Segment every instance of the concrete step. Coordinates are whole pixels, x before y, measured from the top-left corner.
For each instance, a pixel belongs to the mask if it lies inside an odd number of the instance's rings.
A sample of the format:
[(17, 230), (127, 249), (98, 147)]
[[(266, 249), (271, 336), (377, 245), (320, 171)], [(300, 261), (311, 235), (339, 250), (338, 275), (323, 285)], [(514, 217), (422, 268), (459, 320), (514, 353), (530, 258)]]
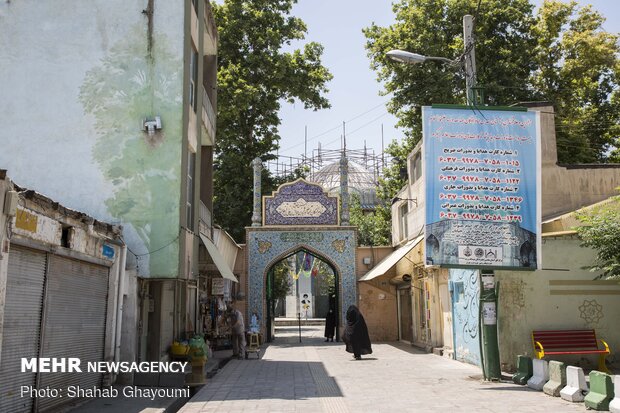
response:
[[(296, 318), (275, 318), (275, 327), (298, 326), (300, 321)], [(325, 324), (325, 319), (321, 318), (307, 318), (309, 319), (301, 318), (301, 326), (316, 326)]]

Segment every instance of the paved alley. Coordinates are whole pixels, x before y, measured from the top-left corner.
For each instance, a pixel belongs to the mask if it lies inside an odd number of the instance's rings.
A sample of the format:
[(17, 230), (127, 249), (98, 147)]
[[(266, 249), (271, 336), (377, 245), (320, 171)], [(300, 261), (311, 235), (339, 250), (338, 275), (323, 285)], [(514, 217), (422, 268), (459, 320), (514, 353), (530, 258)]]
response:
[(180, 412), (184, 413), (215, 412), (223, 413), (230, 412), (376, 412), (380, 411), (401, 412), (584, 412), (583, 404), (575, 405), (511, 383), (486, 383), (481, 380), (480, 370), (476, 367), (430, 354), (417, 352), (409, 346), (397, 343), (378, 343), (373, 345), (374, 353), (358, 362), (345, 352), (343, 343), (323, 343), (321, 327), (303, 327), (303, 343), (299, 343), (296, 327), (288, 327), (277, 331), (276, 341), (267, 347), (262, 359), (233, 360), (190, 400)]

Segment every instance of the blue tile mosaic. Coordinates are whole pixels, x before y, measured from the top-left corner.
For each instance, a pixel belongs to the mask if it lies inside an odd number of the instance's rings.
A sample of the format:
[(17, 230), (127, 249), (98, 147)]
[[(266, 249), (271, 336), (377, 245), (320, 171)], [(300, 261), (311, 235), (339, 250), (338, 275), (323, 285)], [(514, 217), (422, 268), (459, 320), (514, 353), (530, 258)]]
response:
[(338, 198), (329, 196), (324, 191), (320, 185), (307, 182), (303, 178), (296, 181), (282, 185), (276, 193), (272, 196), (264, 197), (264, 225), (338, 225)]
[(305, 249), (334, 266), (338, 274), (339, 284), (339, 301), (341, 322), (343, 326), (348, 305), (356, 304), (355, 252), (356, 248), (355, 230), (349, 227), (337, 228), (321, 227), (298, 230), (266, 228), (247, 228), (248, 290), (248, 313), (256, 312), (259, 316), (264, 330), (265, 303), (265, 285), (267, 271), (274, 265), (285, 257), (301, 249)]

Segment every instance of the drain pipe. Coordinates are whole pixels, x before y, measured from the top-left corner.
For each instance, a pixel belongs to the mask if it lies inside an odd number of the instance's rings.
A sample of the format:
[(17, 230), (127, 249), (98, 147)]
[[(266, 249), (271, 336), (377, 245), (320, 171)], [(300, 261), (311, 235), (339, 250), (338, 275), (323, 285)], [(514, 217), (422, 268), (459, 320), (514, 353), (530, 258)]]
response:
[(126, 270), (125, 272), (127, 248), (126, 244), (123, 242), (121, 249), (121, 254), (118, 273), (117, 296), (117, 305), (116, 312), (117, 310), (114, 340), (114, 361), (118, 362), (120, 359), (121, 334), (123, 310), (123, 297), (125, 293), (126, 277)]

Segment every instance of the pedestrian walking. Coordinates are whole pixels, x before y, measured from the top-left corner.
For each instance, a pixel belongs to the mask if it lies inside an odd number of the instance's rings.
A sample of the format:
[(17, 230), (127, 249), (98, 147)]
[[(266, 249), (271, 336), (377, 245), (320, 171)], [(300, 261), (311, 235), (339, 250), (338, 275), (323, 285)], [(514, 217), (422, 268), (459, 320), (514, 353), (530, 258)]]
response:
[(334, 341), (335, 330), (336, 326), (336, 314), (333, 308), (330, 307), (326, 316), (325, 323), (325, 333), (324, 331), (325, 342)]
[(246, 344), (245, 335), (245, 329), (243, 316), (240, 311), (234, 308), (231, 304), (227, 304), (226, 321), (231, 330), (231, 338), (233, 350), (233, 358), (243, 359), (245, 355), (245, 348)]
[(346, 315), (347, 324), (344, 333), (342, 337), (343, 341), (346, 345), (346, 351), (353, 354), (356, 360), (361, 360), (361, 355), (372, 354), (371, 344), (366, 324), (363, 316), (359, 310), (355, 305), (351, 305), (348, 309)]

